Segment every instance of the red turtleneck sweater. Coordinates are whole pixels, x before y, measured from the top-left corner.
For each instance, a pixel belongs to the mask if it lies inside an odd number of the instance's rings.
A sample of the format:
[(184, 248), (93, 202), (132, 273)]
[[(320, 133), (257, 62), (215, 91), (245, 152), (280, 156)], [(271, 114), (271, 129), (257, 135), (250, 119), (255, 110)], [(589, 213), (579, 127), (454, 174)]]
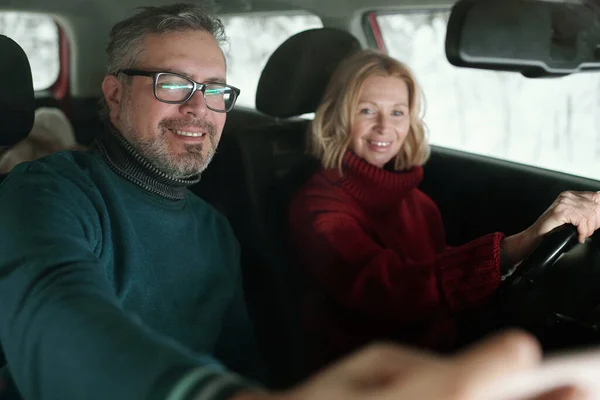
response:
[(451, 248), (447, 246), (440, 212), (432, 200), (417, 188), (423, 177), (423, 168), (416, 167), (406, 172), (392, 172), (372, 166), (349, 151), (343, 161), (343, 176), (336, 170), (322, 170), (314, 175), (293, 200), (290, 211), (292, 242), (300, 250), (303, 269), (307, 270), (311, 283), (308, 298), (307, 326), (321, 361), (329, 360), (375, 339), (391, 339), (439, 350), (450, 349), (457, 339), (456, 315), (477, 307), (493, 293), (501, 281), (500, 262), (500, 245), (503, 235), (499, 233), (488, 235), (459, 247)]

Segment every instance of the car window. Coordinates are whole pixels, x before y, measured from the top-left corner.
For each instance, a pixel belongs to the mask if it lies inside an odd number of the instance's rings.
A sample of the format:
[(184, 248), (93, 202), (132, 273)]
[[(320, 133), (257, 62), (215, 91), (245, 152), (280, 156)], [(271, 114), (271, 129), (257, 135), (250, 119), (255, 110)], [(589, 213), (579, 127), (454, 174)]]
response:
[(308, 14), (278, 15), (256, 15), (248, 14), (241, 16), (228, 16), (222, 18), (228, 40), (228, 44), (225, 50), (228, 66), (228, 83), (241, 89), (241, 94), (237, 102), (238, 105), (255, 108), (256, 91), (260, 75), (268, 59), (280, 44), (293, 35), (305, 30), (323, 27), (322, 22), (317, 16)]
[(46, 15), (20, 12), (0, 12), (0, 33), (11, 38), (23, 48), (28, 57), (31, 66), (33, 79), (34, 89), (37, 91), (47, 89), (56, 82), (59, 72), (59, 39), (58, 28), (54, 20), (50, 17)]
[(599, 159), (600, 153), (600, 73), (585, 73), (554, 79), (528, 79), (517, 73), (479, 70), (453, 67), (447, 60), (445, 53), (445, 37), (449, 11), (427, 11), (398, 14), (379, 14), (377, 18), (387, 52), (412, 67), (424, 90), (426, 101), (425, 121), (429, 129), (432, 144), (592, 178), (600, 179)]

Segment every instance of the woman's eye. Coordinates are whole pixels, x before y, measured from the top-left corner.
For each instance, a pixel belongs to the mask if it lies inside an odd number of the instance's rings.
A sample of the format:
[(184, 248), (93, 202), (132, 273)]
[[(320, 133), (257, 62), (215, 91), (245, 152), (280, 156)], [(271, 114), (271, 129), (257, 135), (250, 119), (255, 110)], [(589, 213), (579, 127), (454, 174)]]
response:
[(367, 114), (365, 115), (372, 114), (372, 110), (367, 108), (364, 108), (360, 110), (361, 115), (362, 114)]
[(397, 110), (392, 113), (393, 116), (403, 116), (405, 115), (404, 111), (398, 110)]

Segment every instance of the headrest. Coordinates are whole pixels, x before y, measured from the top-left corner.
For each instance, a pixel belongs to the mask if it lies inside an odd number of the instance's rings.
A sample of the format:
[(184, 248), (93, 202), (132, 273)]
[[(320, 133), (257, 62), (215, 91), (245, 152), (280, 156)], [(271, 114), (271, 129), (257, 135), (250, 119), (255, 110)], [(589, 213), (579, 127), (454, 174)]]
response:
[(65, 149), (73, 147), (77, 144), (74, 130), (68, 118), (63, 111), (57, 108), (49, 107), (40, 107), (35, 110), (35, 114), (34, 125), (30, 132), (29, 137), (41, 142), (48, 142), (52, 143), (59, 149)]
[(25, 53), (19, 45), (11, 39), (0, 34), (0, 75), (2, 79), (2, 86), (0, 90), (0, 147), (11, 146), (26, 138), (33, 125), (35, 108), (32, 75), (28, 59)]
[(59, 109), (42, 107), (35, 110), (35, 120), (33, 128), (27, 137), (3, 152), (0, 158), (0, 174), (7, 174), (12, 170), (14, 166), (22, 162), (31, 161), (56, 152), (65, 150), (78, 149), (79, 147), (76, 141), (72, 126), (65, 114)]
[(291, 37), (278, 47), (269, 59), (261, 75), (257, 90), (256, 101), (256, 108), (263, 113), (276, 117), (283, 118), (302, 115), (316, 111), (332, 74), (339, 63), (351, 53), (361, 48), (359, 41), (349, 33), (338, 29), (330, 28), (321, 28), (301, 32)]

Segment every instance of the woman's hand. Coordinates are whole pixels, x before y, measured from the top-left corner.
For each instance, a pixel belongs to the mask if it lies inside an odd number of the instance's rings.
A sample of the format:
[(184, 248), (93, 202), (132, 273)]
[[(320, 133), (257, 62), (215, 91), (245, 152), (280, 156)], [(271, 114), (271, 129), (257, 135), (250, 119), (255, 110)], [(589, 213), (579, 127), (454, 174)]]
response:
[(567, 191), (560, 194), (550, 207), (543, 213), (533, 225), (521, 233), (505, 238), (502, 244), (502, 248), (513, 264), (520, 262), (530, 253), (545, 235), (557, 227), (566, 224), (571, 224), (577, 227), (579, 243), (582, 243), (600, 227), (600, 192), (587, 192)]
[(529, 228), (534, 236), (541, 237), (557, 227), (566, 224), (571, 224), (577, 227), (579, 235), (579, 242), (582, 243), (596, 231), (600, 226), (600, 193), (596, 192), (582, 192), (568, 191), (560, 194), (556, 200), (540, 218)]

